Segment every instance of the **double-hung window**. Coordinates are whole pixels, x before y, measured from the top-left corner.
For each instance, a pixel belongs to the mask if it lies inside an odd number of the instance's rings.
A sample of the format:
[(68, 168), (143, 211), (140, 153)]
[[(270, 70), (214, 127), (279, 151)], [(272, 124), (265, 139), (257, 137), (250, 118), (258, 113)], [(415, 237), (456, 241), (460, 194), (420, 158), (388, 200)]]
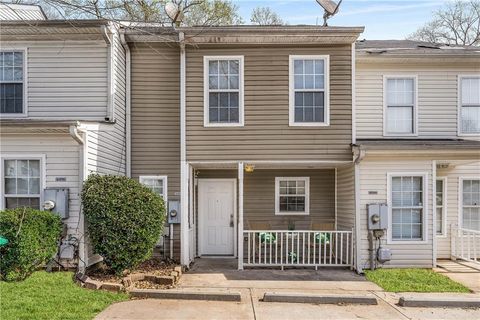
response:
[(459, 77), (460, 85), (460, 121), (459, 125), (460, 127), (459, 134), (480, 134), (480, 76), (473, 77), (468, 76)]
[(243, 126), (243, 56), (206, 57), (204, 59), (204, 105), (204, 126)]
[(386, 135), (398, 136), (401, 135), (416, 135), (416, 115), (417, 111), (416, 100), (416, 77), (385, 77), (384, 82), (385, 91), (384, 94), (384, 110), (385, 114), (384, 133)]
[(24, 51), (18, 50), (13, 51), (0, 51), (0, 115), (21, 115), (25, 113), (24, 97), (25, 83), (24, 74), (25, 76), (24, 55)]
[(425, 197), (424, 192), (425, 175), (390, 175), (390, 192), (389, 205), (391, 212), (391, 232), (390, 239), (394, 241), (422, 241), (424, 238), (424, 210), (425, 212), (424, 201)]
[(276, 177), (275, 182), (275, 214), (280, 215), (309, 215), (309, 177)]
[(142, 185), (143, 184), (149, 188), (154, 192), (158, 194), (166, 201), (167, 199), (167, 176), (141, 176), (139, 177), (139, 181)]
[(461, 179), (462, 193), (462, 227), (466, 229), (475, 230), (480, 231), (480, 179)]
[(40, 202), (42, 189), (41, 160), (38, 158), (2, 158), (3, 180), (3, 184), (2, 188), (3, 192), (2, 197), (3, 208), (10, 209), (21, 207), (31, 207), (36, 209), (40, 209)]
[(289, 81), (290, 85), (289, 96), (289, 122), (290, 126), (329, 126), (329, 56), (300, 56), (294, 55), (290, 57), (289, 73), (290, 72)]
[(445, 222), (446, 216), (446, 178), (440, 178), (436, 180), (436, 234), (441, 236), (446, 234), (446, 220)]

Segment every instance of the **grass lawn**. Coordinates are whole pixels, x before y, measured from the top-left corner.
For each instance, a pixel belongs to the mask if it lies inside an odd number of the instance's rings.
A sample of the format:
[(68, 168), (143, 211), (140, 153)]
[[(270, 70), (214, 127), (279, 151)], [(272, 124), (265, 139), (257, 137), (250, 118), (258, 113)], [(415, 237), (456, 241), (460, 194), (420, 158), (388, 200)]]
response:
[(43, 271), (35, 272), (35, 273), (24, 281), (20, 282), (0, 282), (0, 316), (1, 320), (18, 319), (73, 319), (77, 320), (84, 319), (91, 319), (98, 313), (114, 302), (122, 301), (128, 299), (128, 295), (101, 291), (88, 290), (80, 287), (73, 282), (73, 272), (62, 272), (48, 273)]
[(445, 276), (428, 269), (378, 269), (374, 271), (365, 270), (366, 278), (380, 286), (386, 291), (393, 292), (451, 292), (470, 293), (469, 289)]

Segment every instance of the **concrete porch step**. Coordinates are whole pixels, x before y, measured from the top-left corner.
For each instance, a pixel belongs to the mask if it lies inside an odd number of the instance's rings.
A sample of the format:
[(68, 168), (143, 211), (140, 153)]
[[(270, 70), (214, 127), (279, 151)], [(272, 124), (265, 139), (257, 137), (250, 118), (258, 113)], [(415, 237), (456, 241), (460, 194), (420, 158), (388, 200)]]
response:
[(335, 294), (316, 294), (294, 293), (285, 293), (267, 292), (264, 294), (263, 301), (267, 302), (300, 303), (317, 304), (346, 304), (369, 305), (378, 305), (377, 299), (373, 295), (369, 294), (361, 295)]
[(216, 301), (220, 301), (241, 302), (241, 294), (237, 292), (202, 290), (192, 290), (170, 289), (163, 290), (149, 289), (134, 289), (130, 291), (130, 295), (134, 297), (160, 299), (192, 300)]

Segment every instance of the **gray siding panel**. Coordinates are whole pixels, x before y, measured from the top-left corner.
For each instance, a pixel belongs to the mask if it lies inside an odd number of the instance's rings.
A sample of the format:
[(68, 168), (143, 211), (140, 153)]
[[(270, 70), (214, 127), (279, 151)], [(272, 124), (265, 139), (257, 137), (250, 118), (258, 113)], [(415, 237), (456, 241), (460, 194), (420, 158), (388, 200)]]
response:
[[(215, 48), (188, 48), (187, 53), (187, 82), (187, 157), (188, 161), (236, 160), (351, 160), (351, 152), (349, 144), (351, 143), (351, 46), (331, 46), (329, 47), (301, 48), (288, 48), (282, 47), (229, 49)], [(299, 55), (306, 54), (330, 55), (330, 103), (331, 125), (327, 127), (289, 127), (288, 115), (289, 111), (289, 99), (288, 72), (289, 58), (291, 54)], [(245, 127), (207, 128), (203, 126), (204, 111), (203, 57), (210, 55), (244, 55), (245, 111)]]

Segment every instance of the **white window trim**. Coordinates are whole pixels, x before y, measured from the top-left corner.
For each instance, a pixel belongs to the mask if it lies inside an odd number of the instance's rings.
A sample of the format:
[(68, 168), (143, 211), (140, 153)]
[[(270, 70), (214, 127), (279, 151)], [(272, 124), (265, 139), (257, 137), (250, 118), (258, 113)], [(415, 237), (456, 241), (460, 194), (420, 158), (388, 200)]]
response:
[(472, 74), (470, 75), (465, 74), (461, 75), (457, 75), (457, 91), (458, 92), (457, 97), (457, 135), (460, 137), (464, 136), (471, 137), (480, 137), (480, 133), (463, 133), (462, 130), (461, 112), (462, 108), (462, 79), (465, 78), (480, 78), (480, 74)]
[[(329, 55), (289, 55), (289, 126), (300, 126), (319, 127), (323, 127), (330, 126), (330, 90), (329, 83), (330, 85), (329, 76), (330, 64)], [(294, 76), (294, 59), (307, 59), (324, 60), (324, 100), (324, 122), (295, 122), (295, 99)]]
[[(428, 206), (428, 201), (429, 197), (428, 190), (428, 172), (387, 172), (387, 194), (388, 216), (387, 244), (424, 244), (428, 243), (428, 218), (430, 214)], [(398, 240), (392, 239), (392, 197), (391, 193), (392, 189), (391, 182), (393, 177), (409, 177), (422, 177), (423, 183), (422, 187), (423, 189), (423, 204), (422, 225), (423, 227), (422, 232), (423, 240)]]
[(139, 181), (140, 183), (145, 185), (144, 182), (145, 180), (150, 179), (155, 179), (157, 180), (162, 179), (163, 183), (163, 196), (165, 205), (167, 204), (168, 198), (168, 176), (164, 175), (140, 175), (139, 177)]
[[(447, 226), (447, 222), (448, 200), (448, 192), (447, 181), (448, 181), (447, 177), (437, 177), (436, 180), (440, 180), (443, 181), (443, 191), (442, 189), (443, 197), (443, 218), (442, 233), (437, 235), (436, 230), (436, 224), (435, 227), (435, 234), (437, 238), (446, 238), (448, 233)], [(435, 215), (436, 213), (437, 206), (436, 201), (436, 194), (435, 196), (434, 203), (434, 205)]]
[[(203, 56), (204, 81), (203, 79), (204, 95), (204, 127), (240, 127), (244, 126), (244, 55), (226, 55), (224, 56)], [(208, 64), (210, 60), (239, 60), (239, 123), (210, 123), (209, 120), (209, 64)]]
[(28, 58), (28, 47), (13, 47), (5, 46), (0, 49), (0, 52), (6, 52), (19, 51), (23, 52), (23, 113), (0, 113), (0, 118), (24, 118), (28, 116)]
[[(457, 224), (459, 228), (463, 228), (463, 181), (466, 180), (480, 180), (480, 176), (460, 176), (458, 179), (458, 220)], [(461, 234), (460, 232), (459, 235)]]
[(4, 172), (5, 172), (4, 168), (4, 164), (5, 160), (40, 160), (40, 198), (39, 202), (40, 204), (40, 210), (43, 210), (43, 194), (46, 187), (46, 154), (2, 154), (0, 157), (0, 209), (3, 210), (5, 209), (4, 196), (5, 198), (4, 185), (4, 181), (5, 177)]
[[(275, 215), (309, 215), (310, 213), (309, 197), (310, 193), (310, 177), (276, 177), (275, 180)], [(305, 212), (286, 212), (280, 211), (279, 199), (280, 197), (280, 189), (279, 185), (280, 181), (298, 181), (301, 180), (305, 181)]]
[[(396, 75), (383, 75), (383, 136), (388, 137), (414, 137), (418, 136), (418, 75), (404, 74), (400, 74)], [(392, 79), (397, 79), (399, 78), (413, 79), (414, 83), (414, 94), (413, 127), (413, 133), (404, 133), (406, 134), (398, 133), (389, 133), (387, 125), (387, 80)]]

